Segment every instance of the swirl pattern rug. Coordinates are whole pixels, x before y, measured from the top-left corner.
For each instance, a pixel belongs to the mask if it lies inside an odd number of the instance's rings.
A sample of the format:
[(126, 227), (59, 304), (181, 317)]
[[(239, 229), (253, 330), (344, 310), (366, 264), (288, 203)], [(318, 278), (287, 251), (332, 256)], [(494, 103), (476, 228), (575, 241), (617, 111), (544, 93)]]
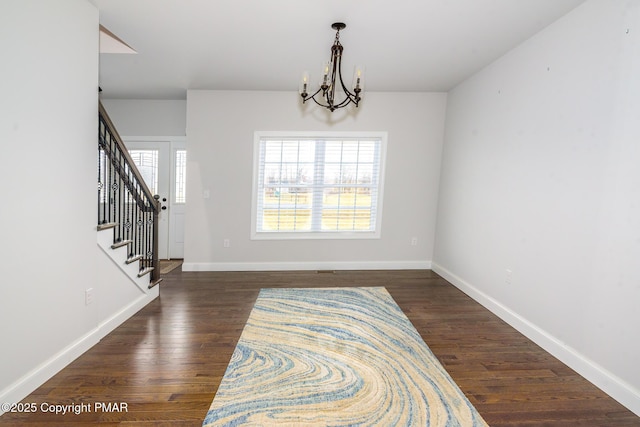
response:
[(419, 334), (384, 287), (360, 287), (362, 288), (262, 289), (255, 304), (203, 424), (207, 426), (434, 426), (483, 426), (487, 425), (432, 353)]

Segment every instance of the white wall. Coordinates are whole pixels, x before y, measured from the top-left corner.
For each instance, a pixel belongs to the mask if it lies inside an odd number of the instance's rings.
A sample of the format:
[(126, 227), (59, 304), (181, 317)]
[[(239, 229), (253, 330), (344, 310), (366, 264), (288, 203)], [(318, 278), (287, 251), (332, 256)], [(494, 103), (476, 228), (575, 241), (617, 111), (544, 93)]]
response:
[(620, 0), (590, 0), (449, 93), (433, 268), (480, 301), (640, 415), (640, 342), (639, 337), (640, 313), (640, 147), (640, 2)]
[[(348, 268), (429, 268), (432, 257), (434, 227), (446, 94), (367, 93), (357, 111), (340, 109), (331, 115), (312, 105), (300, 106), (299, 95), (293, 92), (189, 91), (187, 95), (187, 202), (184, 270), (214, 270)], [(255, 130), (388, 131), (388, 139), (384, 201), (381, 238), (372, 240), (331, 240), (259, 241), (250, 239), (253, 150)], [(410, 238), (418, 237), (418, 246), (410, 246)], [(203, 190), (210, 190), (210, 199), (203, 199)], [(223, 248), (224, 238), (230, 239), (231, 247)]]
[(94, 298), (98, 313), (98, 325), (99, 329), (96, 333), (101, 339), (146, 305), (159, 296), (159, 285), (149, 289), (149, 275), (138, 277), (140, 265), (136, 263), (127, 264), (126, 260), (129, 256), (129, 247), (122, 247), (112, 250), (113, 238), (113, 229), (98, 231), (96, 248), (97, 262), (93, 280), (94, 286)]
[(87, 338), (97, 325), (96, 306), (85, 306), (85, 289), (91, 286), (96, 267), (96, 188), (98, 68), (98, 12), (87, 0), (11, 0), (0, 2), (0, 51), (3, 57), (0, 72), (0, 136), (3, 164), (0, 170), (2, 197), (0, 208), (0, 261), (2, 269), (0, 288), (0, 322), (2, 334), (0, 357), (0, 402), (15, 402), (31, 391), (33, 386), (45, 380), (91, 344)]
[(118, 132), (122, 136), (184, 136), (186, 131), (186, 100), (142, 100), (102, 99), (101, 101)]

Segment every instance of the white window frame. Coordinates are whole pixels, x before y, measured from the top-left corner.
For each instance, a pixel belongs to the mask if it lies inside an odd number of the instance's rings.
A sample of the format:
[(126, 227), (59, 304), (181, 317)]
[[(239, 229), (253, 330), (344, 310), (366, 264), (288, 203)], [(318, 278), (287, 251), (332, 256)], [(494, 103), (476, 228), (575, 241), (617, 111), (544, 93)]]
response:
[[(387, 132), (330, 132), (300, 131), (296, 132), (288, 131), (255, 131), (254, 136), (254, 151), (251, 226), (251, 240), (280, 240), (303, 239), (379, 239), (381, 235), (384, 192), (386, 150), (387, 146)], [(259, 193), (261, 189), (260, 178), (261, 165), (260, 152), (260, 141), (265, 138), (281, 139), (285, 140), (290, 139), (342, 140), (375, 139), (380, 139), (378, 180), (375, 219), (375, 229), (368, 231), (335, 230), (325, 231), (257, 231), (258, 223)], [(318, 214), (317, 210), (314, 214)]]

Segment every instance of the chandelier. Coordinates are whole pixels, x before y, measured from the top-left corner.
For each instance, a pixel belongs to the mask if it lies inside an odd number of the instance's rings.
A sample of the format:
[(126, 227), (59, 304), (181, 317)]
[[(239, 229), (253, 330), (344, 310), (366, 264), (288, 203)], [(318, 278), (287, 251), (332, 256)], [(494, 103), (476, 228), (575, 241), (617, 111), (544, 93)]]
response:
[[(347, 88), (343, 80), (341, 68), (341, 63), (343, 48), (339, 40), (340, 31), (346, 27), (346, 24), (338, 22), (331, 25), (336, 32), (335, 40), (331, 48), (331, 57), (329, 61), (323, 65), (322, 76), (320, 82), (320, 86), (311, 96), (308, 92), (309, 84), (309, 73), (304, 71), (299, 90), (303, 103), (310, 99), (320, 106), (328, 109), (332, 112), (337, 109), (344, 107), (353, 102), (357, 108), (361, 99), (360, 95), (363, 89), (364, 82), (363, 73), (363, 68), (359, 66), (355, 68), (352, 85), (352, 91)], [(338, 84), (345, 97), (342, 101), (335, 101), (335, 93)]]

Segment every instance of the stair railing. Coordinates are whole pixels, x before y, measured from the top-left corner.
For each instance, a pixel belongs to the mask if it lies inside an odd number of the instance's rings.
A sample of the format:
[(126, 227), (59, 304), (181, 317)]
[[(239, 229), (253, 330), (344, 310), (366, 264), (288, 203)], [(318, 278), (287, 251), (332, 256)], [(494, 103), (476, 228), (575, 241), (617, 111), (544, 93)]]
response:
[(139, 261), (140, 266), (139, 277), (150, 273), (151, 288), (159, 279), (158, 240), (158, 220), (159, 208), (158, 197), (152, 194), (134, 163), (126, 147), (101, 103), (99, 107), (98, 204), (98, 229), (114, 228), (113, 248), (128, 246), (128, 263)]

